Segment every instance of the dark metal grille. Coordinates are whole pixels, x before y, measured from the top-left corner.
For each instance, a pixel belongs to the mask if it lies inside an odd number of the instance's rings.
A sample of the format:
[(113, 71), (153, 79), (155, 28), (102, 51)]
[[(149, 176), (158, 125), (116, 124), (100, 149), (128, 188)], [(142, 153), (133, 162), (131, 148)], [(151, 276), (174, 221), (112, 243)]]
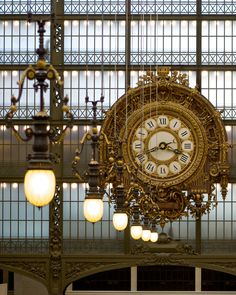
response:
[(181, 65), (196, 64), (196, 21), (133, 21), (131, 23), (131, 65)]
[[(22, 21), (16, 20), (12, 21), (8, 21), (0, 21), (0, 64), (34, 64), (36, 61), (36, 55), (35, 50), (38, 46), (37, 23), (29, 23), (26, 21)], [(45, 41), (46, 45), (49, 50), (50, 42), (49, 44), (50, 30), (50, 23), (48, 22), (46, 26)], [(47, 60), (50, 59), (49, 55), (46, 56)]]
[(234, 0), (218, 1), (207, 0), (203, 0), (202, 3), (202, 14), (235, 14), (236, 10), (236, 4)]
[(0, 227), (1, 245), (0, 247), (1, 251), (18, 252), (16, 251), (24, 252), (33, 251), (31, 252), (37, 251), (40, 253), (45, 252), (45, 248), (49, 234), (49, 205), (40, 209), (31, 205), (26, 199), (24, 193), (23, 184), (17, 183), (0, 183)]
[(174, 0), (170, 1), (161, 0), (143, 1), (139, 1), (135, 0), (137, 1), (131, 1), (131, 13), (134, 14), (174, 14), (172, 15), (179, 14), (187, 15), (192, 14), (196, 14), (196, 1), (181, 1), (183, 0), (177, 1)]
[(70, 1), (66, 0), (65, 3), (64, 10), (65, 14), (125, 14), (126, 1)]
[[(144, 1), (139, 1), (131, 1), (131, 13), (134, 14), (180, 14), (187, 15), (192, 14), (196, 14), (196, 1), (177, 1), (173, 0), (169, 1), (160, 0)], [(76, 1), (66, 0), (65, 3), (64, 10), (65, 14), (125, 14), (126, 8), (126, 1)]]
[(51, 1), (43, 0), (40, 1), (36, 0), (27, 1), (23, 0), (16, 1), (14, 0), (9, 1), (5, 0), (0, 1), (0, 14), (26, 14), (29, 12), (36, 14), (49, 14), (51, 10)]

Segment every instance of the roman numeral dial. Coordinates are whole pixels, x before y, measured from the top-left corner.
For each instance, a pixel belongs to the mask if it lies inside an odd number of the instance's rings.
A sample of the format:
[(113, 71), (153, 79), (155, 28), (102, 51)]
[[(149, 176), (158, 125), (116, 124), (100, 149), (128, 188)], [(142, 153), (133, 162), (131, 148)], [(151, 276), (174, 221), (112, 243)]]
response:
[(160, 114), (156, 115), (151, 115), (140, 123), (133, 129), (131, 154), (137, 168), (144, 174), (148, 176), (152, 179), (170, 179), (184, 172), (192, 162), (194, 156), (195, 146), (195, 142), (191, 127), (189, 127), (188, 122), (181, 119), (170, 114)]

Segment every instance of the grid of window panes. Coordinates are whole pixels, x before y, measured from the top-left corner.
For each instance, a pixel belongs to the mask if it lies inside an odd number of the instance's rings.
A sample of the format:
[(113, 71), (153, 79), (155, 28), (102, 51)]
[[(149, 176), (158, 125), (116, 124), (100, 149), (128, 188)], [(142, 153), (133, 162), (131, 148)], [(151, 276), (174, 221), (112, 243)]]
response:
[[(0, 71), (0, 118), (4, 118), (9, 110), (11, 103), (11, 99), (12, 95), (18, 96), (18, 85), (17, 83), (20, 79), (24, 71), (13, 70), (15, 71), (11, 71), (5, 70), (7, 71)], [(14, 113), (14, 118), (21, 119), (26, 119), (30, 118), (34, 115), (39, 111), (39, 93), (36, 93), (33, 88), (34, 80), (25, 79), (24, 86), (21, 98), (18, 104), (18, 108), (15, 114)], [(45, 105), (45, 110), (49, 113), (49, 96), (50, 96), (49, 92), (44, 93)]]
[(194, 64), (196, 63), (196, 21), (191, 21), (183, 20), (179, 21), (175, 20), (171, 21), (164, 20), (154, 21), (131, 21), (131, 64), (148, 65), (150, 64), (155, 65), (174, 65), (179, 64), (183, 65)]
[(1, 245), (0, 249), (4, 252), (5, 247), (9, 247), (9, 238), (12, 242), (11, 245), (20, 251), (25, 252), (34, 252), (41, 253), (47, 251), (48, 244), (46, 241), (49, 235), (49, 205), (39, 209), (27, 202), (24, 192), (23, 183), (8, 183), (2, 182), (0, 185), (0, 229)]
[[(82, 126), (74, 125), (72, 129), (68, 131), (64, 139), (63, 146), (63, 172), (65, 177), (73, 177), (72, 165), (72, 161), (73, 161), (75, 156), (75, 152), (77, 149), (81, 149), (81, 145), (79, 143), (87, 132), (91, 134), (91, 131), (92, 127), (90, 126)], [(91, 143), (90, 141), (85, 141), (80, 158), (80, 160), (78, 164), (75, 168), (78, 172), (82, 179), (84, 177), (88, 164), (91, 159), (92, 156)], [(88, 117), (86, 113), (86, 110), (85, 113), (85, 117)]]
[(1, 0), (0, 5), (0, 14), (26, 14), (30, 12), (33, 14), (49, 14), (51, 10), (51, 1), (47, 0), (39, 0), (41, 1), (35, 0)]
[(95, 20), (84, 20), (82, 21), (65, 21), (64, 24), (65, 31), (64, 36), (64, 51), (65, 49), (64, 62), (67, 64), (110, 64), (125, 64), (125, 21)]
[(207, 64), (212, 65), (231, 65), (235, 64), (236, 58), (236, 48), (235, 50), (236, 42), (236, 21), (226, 20), (228, 21), (220, 20), (215, 21), (202, 21), (202, 63), (203, 65)]
[[(112, 217), (114, 210), (113, 205), (110, 204), (108, 198), (105, 193), (103, 200), (104, 204), (104, 212), (102, 220), (94, 224), (86, 221), (83, 214), (83, 205), (87, 184), (83, 183), (63, 183), (63, 231), (64, 251), (71, 253), (77, 250), (88, 252), (89, 251), (94, 251), (98, 252), (106, 250), (114, 252), (121, 251), (123, 246), (122, 242), (124, 233), (115, 230), (112, 224)], [(116, 244), (110, 244), (108, 240), (117, 240)], [(80, 239), (80, 244), (76, 241)], [(109, 193), (109, 187), (106, 192)], [(96, 240), (101, 242), (97, 243), (96, 244)], [(82, 240), (86, 240), (85, 244)]]
[[(17, 20), (12, 20), (0, 21), (0, 64), (33, 64), (37, 61), (37, 56), (35, 50), (39, 46), (38, 42), (37, 23), (30, 23), (26, 21), (21, 21)], [(46, 21), (45, 30), (46, 28), (45, 37), (45, 43), (48, 48), (50, 44), (49, 40), (50, 32), (50, 23)], [(47, 60), (50, 58), (47, 56)]]
[[(99, 111), (98, 114), (98, 118), (102, 118), (104, 114), (103, 114), (102, 110), (106, 110), (121, 96), (125, 93), (125, 71), (64, 71), (64, 93), (68, 94), (70, 98), (70, 104), (73, 114), (75, 118), (85, 118), (92, 117), (92, 113), (91, 108), (86, 108), (85, 97), (89, 97), (91, 101), (100, 99), (101, 96), (104, 96), (104, 102), (97, 105)], [(92, 104), (88, 104), (89, 107)]]
[(196, 229), (195, 228), (195, 218), (191, 216), (187, 216), (189, 217), (182, 217), (182, 218), (175, 221), (166, 223), (164, 228), (163, 229), (163, 230), (158, 226), (158, 231), (159, 233), (163, 231), (171, 238), (175, 240), (184, 240), (189, 242), (190, 243), (195, 240)]
[[(0, 177), (5, 177), (10, 171), (12, 177), (18, 178), (23, 176), (25, 171), (27, 154), (32, 153), (32, 142), (26, 143), (28, 142), (19, 142), (13, 134), (13, 132), (9, 129), (7, 129), (5, 125), (0, 125), (0, 164), (1, 162)], [(15, 125), (15, 128), (19, 133), (23, 135), (25, 130), (30, 126), (25, 125), (19, 126), (21, 125)], [(14, 169), (11, 168), (14, 167)]]
[[(140, 72), (156, 65), (181, 66), (181, 71), (189, 74), (191, 88), (196, 85), (196, 77), (201, 75), (201, 91), (222, 113), (223, 118), (230, 120), (236, 117), (234, 101), (235, 93), (235, 70), (226, 71), (222, 66), (231, 66), (235, 64), (236, 20), (207, 20), (207, 14), (235, 15), (235, 0), (203, 0), (201, 10), (203, 18), (199, 15), (195, 18), (199, 2), (188, 0), (154, 0), (108, 1), (64, 0), (64, 16), (70, 15), (64, 23), (63, 33), (64, 61), (58, 61), (59, 68), (64, 71), (64, 92), (70, 97), (69, 104), (76, 119), (82, 120), (92, 117), (90, 108), (86, 111), (84, 99), (87, 94), (91, 100), (105, 96), (103, 106), (98, 105), (98, 118), (102, 118), (102, 111), (110, 107), (124, 92), (130, 77), (131, 87), (135, 87)], [(17, 82), (20, 76), (17, 66), (34, 64), (36, 60), (35, 50), (38, 46), (37, 24), (24, 21), (16, 15), (25, 14), (30, 10), (34, 16), (45, 14), (50, 15), (51, 9), (50, 1), (17, 1), (3, 0), (0, 4), (0, 14), (4, 14), (4, 20), (0, 20), (0, 119), (4, 118), (10, 106), (10, 98), (13, 93), (17, 95)], [(75, 214), (72, 208), (77, 206), (74, 197), (81, 203), (84, 193), (82, 184), (75, 189), (69, 183), (64, 189), (64, 194), (67, 194), (64, 209), (65, 218), (64, 233), (67, 239), (116, 239), (118, 234), (111, 226), (112, 207), (107, 211), (105, 219), (96, 227), (87, 224), (79, 211)], [(220, 207), (203, 218), (203, 238), (209, 241), (216, 239), (235, 239), (234, 213), (226, 208), (234, 208), (233, 185), (231, 185), (226, 203), (221, 202)], [(13, 164), (12, 177), (23, 177), (26, 156), (31, 150), (31, 144), (19, 144), (5, 127), (0, 125), (0, 164), (1, 168), (0, 176), (5, 179), (4, 171), (8, 171)], [(64, 177), (73, 178), (71, 163), (79, 141), (85, 132), (89, 131), (89, 126), (81, 126), (81, 121), (75, 121), (75, 126), (67, 134), (62, 148), (63, 152), (61, 163)], [(16, 119), (29, 119), (37, 110), (38, 102), (32, 87), (33, 81), (26, 81), (21, 102), (16, 115)], [(174, 238), (193, 240), (195, 235), (195, 221), (190, 217), (166, 225), (164, 230)], [(91, 155), (87, 142), (79, 169), (83, 174)], [(235, 146), (230, 150), (231, 176), (236, 175), (235, 162)], [(236, 143), (234, 126), (228, 126), (229, 143)], [(46, 22), (46, 47), (50, 47), (50, 24)], [(71, 222), (69, 217), (77, 215), (83, 226), (79, 229), (74, 218)], [(45, 95), (47, 111), (49, 108), (49, 91)], [(218, 71), (209, 71), (209, 65), (219, 67)], [(198, 21), (201, 25), (201, 36), (197, 36)], [(23, 133), (27, 125), (18, 126), (20, 132)], [(130, 32), (130, 40), (124, 35)], [(14, 71), (10, 71), (9, 67), (16, 67)], [(53, 5), (59, 5), (57, 1), (53, 1)], [(30, 229), (24, 236), (30, 235)], [(208, 67), (207, 71), (203, 70), (204, 66)], [(103, 232), (102, 224), (106, 224)], [(33, 236), (39, 236), (34, 231)]]
[(236, 90), (236, 71), (202, 71), (201, 76), (201, 86), (202, 88), (201, 93), (207, 98), (208, 98), (213, 105), (222, 112), (222, 117), (227, 120), (233, 120), (236, 116), (236, 110), (235, 112), (236, 106), (235, 100)]
[[(217, 197), (218, 205), (212, 210), (207, 214), (202, 216), (202, 241), (209, 241), (204, 244), (205, 250), (206, 252), (211, 245), (211, 240), (214, 245), (215, 242), (215, 247), (213, 247), (214, 251), (223, 252), (223, 250), (216, 241), (228, 240), (227, 249), (231, 251), (230, 242), (236, 239), (236, 184), (228, 184), (228, 193), (225, 201), (222, 200), (220, 189), (220, 187), (217, 183), (215, 192)], [(235, 244), (231, 250), (235, 253)], [(222, 246), (227, 247), (223, 244)], [(209, 245), (206, 244), (209, 243)]]

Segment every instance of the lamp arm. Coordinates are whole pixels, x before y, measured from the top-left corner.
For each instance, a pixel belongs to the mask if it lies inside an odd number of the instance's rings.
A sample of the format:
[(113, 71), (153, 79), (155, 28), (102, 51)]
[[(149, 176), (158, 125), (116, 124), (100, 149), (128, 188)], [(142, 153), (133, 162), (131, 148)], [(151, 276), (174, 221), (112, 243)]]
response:
[(21, 136), (21, 135), (18, 131), (13, 124), (13, 123), (12, 121), (9, 125), (9, 121), (6, 126), (7, 128), (11, 128), (11, 131), (12, 129), (14, 135), (19, 142), (27, 142), (32, 139), (33, 135), (34, 135), (34, 133), (32, 129), (33, 128), (27, 128), (25, 131), (25, 135), (26, 137)]
[(105, 140), (106, 143), (109, 147), (110, 143), (106, 135), (102, 130), (101, 133), (99, 137), (99, 141), (100, 140), (106, 139)]
[(8, 126), (10, 119), (11, 121), (13, 117), (15, 112), (17, 111), (17, 107), (16, 104), (20, 101), (23, 91), (24, 82), (26, 78), (33, 79), (35, 75), (35, 71), (31, 65), (22, 73), (22, 74), (19, 81), (17, 82), (18, 86), (18, 95), (17, 99), (14, 95), (11, 97), (11, 104), (9, 112), (6, 114), (5, 119), (7, 120), (7, 124)]

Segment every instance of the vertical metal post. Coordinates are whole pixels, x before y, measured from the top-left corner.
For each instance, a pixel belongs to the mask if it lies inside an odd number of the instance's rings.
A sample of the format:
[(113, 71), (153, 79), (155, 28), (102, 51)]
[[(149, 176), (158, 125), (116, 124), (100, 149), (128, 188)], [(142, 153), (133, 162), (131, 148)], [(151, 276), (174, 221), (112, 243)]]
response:
[[(131, 66), (130, 62), (131, 58), (131, 2), (132, 1), (128, 0), (126, 2), (126, 30), (125, 35), (126, 33), (125, 42), (125, 47), (126, 61), (126, 65), (125, 76), (126, 74), (125, 83), (125, 90), (127, 93), (127, 91), (130, 86), (131, 81), (130, 80), (130, 72)], [(130, 225), (128, 222), (128, 225), (124, 233), (124, 252), (127, 253), (129, 252), (130, 248)]]
[[(53, 154), (57, 154), (61, 161), (55, 165), (55, 170), (57, 181), (57, 186), (55, 195), (53, 200), (50, 204), (50, 213), (49, 236), (49, 253), (50, 257), (49, 266), (49, 280), (48, 284), (49, 295), (63, 295), (63, 289), (62, 291), (63, 281), (62, 253), (63, 251), (63, 204), (62, 206), (63, 192), (62, 182), (63, 176), (63, 145), (54, 145), (50, 147)], [(63, 40), (64, 32), (64, 20), (60, 16), (64, 14), (64, 0), (56, 1), (58, 0), (51, 0), (51, 27), (50, 62), (58, 71), (61, 77), (63, 77), (63, 71), (58, 70), (57, 66), (63, 67), (64, 61), (64, 44)], [(64, 95), (63, 92), (59, 94), (57, 88), (56, 90), (51, 82), (50, 95), (50, 114), (53, 119), (58, 122), (62, 120), (63, 118), (61, 95)], [(56, 126), (61, 130), (64, 126)]]
[[(197, 9), (197, 17), (196, 36), (197, 40), (196, 49), (196, 58), (197, 66), (196, 79), (196, 83), (200, 92), (201, 92), (201, 66), (202, 60), (201, 62), (202, 53), (201, 55), (202, 49), (202, 24), (201, 13), (202, 5), (202, 1), (200, 0), (198, 1), (196, 1)], [(201, 218), (200, 214), (198, 215), (196, 219), (196, 251), (197, 253), (201, 253)]]
[(201, 92), (201, 66), (202, 60), (201, 62), (202, 54), (202, 20), (201, 16), (202, 2), (201, 0), (197, 1), (196, 0), (197, 10), (197, 17), (196, 22), (197, 20), (196, 33), (196, 37), (197, 41), (196, 48), (196, 62), (197, 66), (196, 75), (196, 83), (200, 92)]

